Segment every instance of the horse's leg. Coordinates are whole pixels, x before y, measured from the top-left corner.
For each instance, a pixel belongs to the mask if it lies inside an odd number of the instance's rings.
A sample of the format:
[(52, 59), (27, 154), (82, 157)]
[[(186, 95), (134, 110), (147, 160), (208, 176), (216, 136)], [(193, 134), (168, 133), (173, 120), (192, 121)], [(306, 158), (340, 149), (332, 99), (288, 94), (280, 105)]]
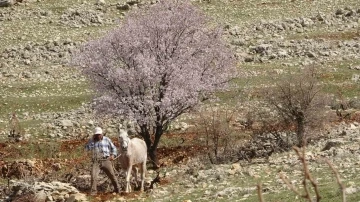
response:
[(126, 187), (125, 192), (128, 193), (129, 193), (130, 190), (131, 192), (130, 181), (131, 173), (132, 169), (132, 165), (130, 163), (127, 169), (126, 176)]
[(133, 170), (135, 178), (136, 187), (138, 187), (138, 167), (137, 166), (133, 166)]
[(146, 160), (144, 160), (144, 162), (142, 164), (140, 170), (141, 168), (141, 189), (139, 190), (144, 191), (144, 182), (145, 178), (146, 166)]

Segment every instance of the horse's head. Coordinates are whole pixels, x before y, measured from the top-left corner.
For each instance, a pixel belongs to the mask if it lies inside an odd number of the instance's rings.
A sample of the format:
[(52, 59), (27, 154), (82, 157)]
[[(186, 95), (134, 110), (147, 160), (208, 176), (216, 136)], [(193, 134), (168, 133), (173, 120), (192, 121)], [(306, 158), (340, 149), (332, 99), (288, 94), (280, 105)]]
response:
[(127, 151), (130, 140), (130, 137), (129, 139), (128, 134), (126, 130), (122, 129), (120, 129), (119, 139), (119, 143), (122, 150), (123, 151)]

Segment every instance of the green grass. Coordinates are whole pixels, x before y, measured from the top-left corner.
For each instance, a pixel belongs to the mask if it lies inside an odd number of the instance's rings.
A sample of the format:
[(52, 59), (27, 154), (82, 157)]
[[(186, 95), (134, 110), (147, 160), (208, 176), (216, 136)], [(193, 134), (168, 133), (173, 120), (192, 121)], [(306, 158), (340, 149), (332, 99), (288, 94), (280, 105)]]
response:
[[(86, 83), (72, 81), (61, 83), (53, 82), (31, 83), (10, 83), (0, 85), (0, 118), (7, 117), (9, 113), (15, 112), (20, 113), (27, 112), (36, 114), (46, 112), (55, 112), (66, 111), (78, 108), (81, 104), (90, 100), (91, 94)], [(257, 22), (262, 19), (269, 20), (287, 18), (294, 18), (300, 16), (312, 16), (318, 12), (332, 13), (338, 8), (342, 8), (344, 4), (351, 6), (359, 5), (358, 0), (346, 0), (332, 1), (327, 4), (319, 1), (314, 1), (264, 0), (233, 1), (213, 0), (209, 3), (199, 3), (206, 13), (215, 18), (223, 24), (229, 23), (233, 26), (245, 23)], [(80, 1), (66, 0), (62, 1), (54, 0), (48, 0), (29, 4), (27, 9), (38, 9), (49, 10), (54, 13), (47, 19), (30, 19), (2, 22), (3, 33), (7, 33), (4, 39), (0, 41), (0, 51), (7, 47), (23, 44), (29, 41), (43, 42), (47, 40), (53, 40), (58, 37), (62, 39), (69, 38), (74, 41), (87, 40), (102, 34), (113, 27), (113, 25), (98, 27), (94, 26), (78, 28), (63, 27), (53, 23), (40, 24), (40, 20), (46, 22), (49, 18), (55, 22), (60, 15), (70, 7), (80, 6)], [(279, 170), (272, 168), (267, 172), (259, 172), (259, 177), (255, 178), (247, 175), (234, 176), (229, 185), (220, 184), (216, 181), (207, 182), (208, 186), (203, 188), (198, 184), (196, 189), (191, 192), (184, 186), (180, 189), (176, 190), (169, 196), (165, 196), (168, 201), (181, 201), (188, 199), (195, 201), (200, 201), (207, 190), (213, 194), (221, 190), (218, 186), (224, 188), (228, 186), (241, 187), (255, 187), (257, 182), (268, 183), (264, 188), (269, 188), (269, 191), (264, 193), (264, 201), (303, 201), (300, 199), (296, 199), (296, 195), (285, 187), (280, 187), (276, 182)], [(256, 73), (247, 78), (240, 78), (234, 81), (238, 88), (234, 91), (219, 93), (220, 103), (233, 104), (237, 103), (242, 96), (249, 97), (256, 100), (256, 95), (252, 96), (253, 90), (273, 84), (274, 79), (277, 75), (274, 69), (284, 70), (285, 75), (289, 72), (298, 70), (299, 66), (287, 67), (280, 63), (297, 61), (282, 61), (269, 64), (245, 64), (240, 67), (243, 71)], [(323, 72), (321, 80), (324, 84), (324, 92), (335, 94), (341, 89), (346, 97), (358, 96), (360, 89), (359, 84), (349, 82), (352, 75), (358, 71), (348, 69), (349, 65), (360, 64), (360, 61), (348, 61), (344, 62), (328, 63), (323, 65)], [(54, 142), (39, 144), (35, 141), (26, 146), (15, 150), (25, 158), (52, 158), (59, 150), (59, 146)], [(333, 40), (347, 40), (359, 35), (355, 30), (344, 32), (333, 32), (329, 33), (324, 29), (318, 29), (307, 33), (287, 35), (285, 39), (300, 39), (307, 38), (318, 39), (323, 38)], [(315, 173), (316, 177), (323, 178), (319, 184), (323, 201), (341, 201), (337, 185), (333, 174), (324, 168), (327, 172)], [(38, 120), (19, 120), (22, 127), (35, 132), (41, 132), (37, 128), (42, 122)], [(160, 144), (167, 147), (178, 146), (182, 140), (180, 136), (173, 138), (168, 138), (164, 134)], [(246, 201), (259, 201), (255, 190), (247, 193), (243, 192), (235, 193), (240, 200), (246, 194), (250, 194)], [(66, 158), (76, 158), (83, 153), (83, 147), (74, 147)], [(359, 194), (348, 195), (348, 201), (360, 201)], [(359, 177), (353, 175), (344, 182), (348, 184), (351, 179), (356, 182), (360, 181)], [(107, 12), (106, 17), (119, 17), (118, 13)], [(225, 195), (223, 198), (214, 199), (214, 201), (230, 201)], [(285, 170), (292, 177), (293, 170), (289, 168)], [(90, 8), (95, 1), (90, 1), (85, 7)], [(118, 2), (114, 0), (106, 0), (108, 4)], [(2, 129), (6, 127), (8, 123), (0, 123)], [(200, 143), (200, 139), (193, 139), (195, 143)], [(147, 197), (145, 201), (152, 201), (153, 199)], [(279, 192), (272, 191), (274, 186)], [(211, 183), (215, 187), (208, 187)], [(174, 183), (182, 183), (174, 180)], [(298, 175), (297, 180), (301, 179)], [(13, 7), (17, 9), (21, 7)], [(189, 144), (188, 140), (185, 144)]]
[[(284, 165), (288, 168), (278, 170), (276, 167), (272, 167), (268, 165), (263, 165), (259, 167), (253, 167), (253, 171), (257, 174), (253, 176), (249, 176), (246, 171), (248, 168), (244, 166), (243, 175), (228, 176), (225, 181), (218, 181), (213, 178), (206, 180), (200, 180), (194, 183), (195, 188), (186, 188), (184, 184), (177, 180), (172, 181), (175, 188), (171, 194), (164, 196), (165, 201), (182, 201), (186, 200), (197, 201), (215, 201), (219, 202), (234, 201), (259, 202), (258, 194), (255, 186), (259, 183), (262, 183), (264, 201), (269, 202), (298, 201), (306, 201), (289, 189), (285, 184), (281, 182), (278, 172), (283, 170), (289, 181), (297, 180), (295, 186), (300, 193), (304, 193), (304, 190), (301, 184), (303, 179), (302, 171), (302, 167), (299, 163), (295, 165)], [(336, 178), (332, 171), (326, 163), (310, 162), (309, 164), (312, 177), (317, 181), (320, 196), (322, 197), (322, 201), (331, 201), (335, 202), (342, 201), (342, 195), (339, 186), (336, 181)], [(357, 182), (360, 180), (356, 173), (346, 173), (340, 173), (341, 182), (347, 187), (353, 186), (358, 187)], [(246, 190), (234, 192), (232, 196), (226, 194), (216, 198), (215, 194), (229, 188), (240, 188), (240, 187)], [(360, 195), (356, 193), (346, 195), (347, 201), (359, 201)], [(315, 191), (308, 180), (308, 185), (311, 197), (315, 197)], [(144, 201), (152, 201), (152, 198), (148, 198)], [(211, 193), (204, 198), (206, 192)], [(191, 177), (187, 175), (182, 178), (188, 178)], [(343, 166), (341, 170), (347, 170)], [(248, 191), (245, 189), (251, 189)]]
[[(74, 41), (88, 40), (103, 33), (109, 29), (115, 26), (116, 23), (113, 25), (91, 26), (79, 28), (72, 28), (68, 26), (59, 25), (58, 23), (60, 15), (65, 11), (70, 8), (92, 9), (95, 10), (94, 2), (90, 2), (87, 4), (81, 4), (81, 2), (76, 2), (68, 0), (59, 1), (53, 0), (37, 2), (29, 3), (25, 8), (29, 11), (34, 10), (39, 11), (37, 10), (51, 11), (52, 13), (48, 16), (46, 18), (36, 17), (29, 15), (20, 20), (15, 18), (11, 21), (2, 21), (2, 28), (3, 33), (12, 33), (10, 34), (5, 34), (0, 42), (0, 52), (7, 47), (17, 45), (24, 44), (29, 41), (38, 42), (43, 42), (47, 40), (53, 40), (58, 37), (62, 39), (70, 38)], [(24, 9), (21, 5), (20, 7), (8, 8), (3, 8), (4, 11), (9, 10), (15, 16), (25, 15), (18, 11)], [(119, 13), (109, 12), (105, 12), (104, 18), (115, 19), (120, 17)], [(107, 3), (116, 3), (116, 1), (109, 0)], [(110, 8), (115, 9), (115, 6)]]
[(357, 0), (346, 0), (332, 1), (325, 5), (323, 1), (299, 1), (277, 0), (261, 0), (234, 1), (212, 0), (210, 4), (206, 2), (199, 4), (207, 14), (223, 23), (229, 23), (233, 25), (251, 22), (256, 22), (263, 19), (270, 20), (276, 20), (286, 18), (297, 18), (295, 17), (314, 15), (320, 12), (328, 13), (335, 12), (335, 9), (342, 8), (344, 4), (350, 6), (358, 6), (359, 4)]
[(323, 90), (326, 93), (338, 95), (341, 95), (347, 98), (351, 98), (358, 97), (359, 95), (360, 89), (360, 85), (356, 83), (340, 84), (337, 85), (332, 83), (330, 83), (324, 85)]
[(331, 32), (327, 29), (323, 29), (316, 27), (317, 28), (307, 33), (303, 33), (291, 34), (286, 37), (289, 40), (298, 40), (306, 38), (307, 39), (312, 39), (319, 40), (317, 39), (334, 40), (334, 41), (341, 40), (351, 40), (357, 37), (360, 37), (360, 33), (358, 29), (353, 29), (345, 31), (333, 31)]
[(359, 84), (350, 80), (354, 74), (358, 74), (358, 70), (355, 70), (348, 68), (352, 66), (360, 65), (360, 60), (351, 60), (353, 61), (337, 62), (331, 62), (324, 65), (321, 71), (320, 80), (323, 84), (323, 89), (325, 93), (337, 95), (341, 94), (345, 97), (352, 98), (359, 96), (360, 88)]
[(88, 94), (91, 92), (88, 88), (88, 84), (85, 82), (77, 82), (74, 81), (70, 82), (17, 82), (0, 85), (0, 94), (4, 95), (7, 93), (11, 92), (9, 97), (23, 97), (23, 95), (40, 95), (54, 94), (58, 95), (65, 94), (82, 94), (86, 93)]
[[(20, 127), (24, 129), (28, 129), (28, 133), (32, 134), (36, 132), (41, 132), (39, 131), (39, 127), (43, 122), (40, 120), (19, 120)], [(10, 131), (9, 124), (9, 123), (7, 120), (6, 122), (0, 123), (0, 128), (4, 129), (4, 131)]]
[[(290, 73), (299, 72), (300, 66), (296, 66), (289, 67), (281, 65), (282, 61), (272, 63), (270, 64), (244, 64), (239, 69), (250, 76), (237, 78), (233, 82), (237, 87), (233, 90), (230, 91), (215, 93), (220, 99), (219, 103), (225, 103), (233, 107), (242, 98), (246, 97), (252, 99), (257, 99), (260, 95), (258, 91), (260, 89), (266, 88), (274, 84), (278, 80), (275, 78), (285, 77)], [(331, 61), (325, 64), (317, 65), (319, 72), (319, 82), (322, 83), (324, 93), (338, 95), (340, 91), (344, 97), (352, 98), (360, 95), (360, 85), (357, 83), (350, 80), (354, 74), (359, 74), (357, 70), (351, 69), (348, 67), (360, 65), (360, 60), (354, 60), (337, 62), (339, 61)], [(283, 70), (283, 74), (277, 74), (275, 69)], [(297, 62), (295, 61), (287, 61), (290, 62)]]
[[(52, 6), (48, 4), (47, 6), (49, 9), (51, 11), (59, 15), (60, 15), (65, 11), (69, 9), (69, 6), (64, 5), (60, 5), (54, 4), (56, 5)], [(52, 2), (53, 4), (57, 2)], [(51, 2), (50, 0), (49, 2)]]
[[(0, 113), (4, 119), (10, 114), (14, 113), (22, 115), (25, 112), (29, 113), (29, 115), (37, 114), (47, 112), (60, 112), (67, 111), (78, 108), (84, 103), (89, 101), (92, 96), (88, 94), (82, 94), (84, 95), (72, 96), (55, 96), (20, 98), (13, 98), (9, 97), (4, 99), (5, 98), (0, 98)], [(31, 134), (40, 134), (45, 131), (40, 130), (40, 126), (43, 122), (39, 120), (25, 120), (19, 119), (20, 124), (24, 130)], [(5, 129), (9, 122), (0, 123), (0, 127), (5, 131), (8, 129)]]
[[(78, 29), (74, 28), (60, 26), (55, 24), (37, 24), (36, 22), (23, 20), (19, 22), (15, 27), (10, 23), (4, 23), (4, 33), (14, 33), (11, 35), (6, 35), (6, 40), (1, 40), (0, 45), (1, 45), (0, 50), (1, 51), (10, 46), (25, 44), (30, 41), (35, 42), (41, 43), (47, 40), (53, 40), (57, 37), (63, 40), (70, 38), (74, 41), (79, 41), (88, 40), (92, 38), (100, 35), (113, 27), (112, 25), (104, 26), (90, 26)], [(21, 27), (22, 32), (17, 31)], [(36, 32), (33, 31), (36, 30)]]
[(0, 108), (0, 114), (5, 115), (3, 114), (8, 114), (14, 112), (18, 113), (25, 112), (35, 113), (50, 112), (54, 112), (65, 111), (77, 108), (82, 105), (82, 103), (89, 101), (92, 95), (84, 94), (86, 95), (72, 96), (54, 96), (38, 97), (15, 98), (9, 97), (0, 99), (0, 103), (3, 105)]
[(59, 144), (55, 142), (40, 143), (36, 141), (33, 141), (29, 143), (27, 148), (25, 150), (23, 146), (20, 150), (19, 148), (18, 151), (22, 157), (26, 159), (29, 158), (43, 159), (48, 158), (55, 158), (58, 152), (59, 148)]
[(92, 95), (87, 83), (83, 82), (77, 82), (73, 81), (73, 82), (33, 82), (12, 83), (0, 85), (0, 94), (2, 95), (0, 98), (0, 117), (6, 117), (12, 112), (18, 113), (29, 112), (30, 114), (34, 113), (51, 112), (65, 111), (77, 108), (83, 104), (81, 103), (89, 102)]

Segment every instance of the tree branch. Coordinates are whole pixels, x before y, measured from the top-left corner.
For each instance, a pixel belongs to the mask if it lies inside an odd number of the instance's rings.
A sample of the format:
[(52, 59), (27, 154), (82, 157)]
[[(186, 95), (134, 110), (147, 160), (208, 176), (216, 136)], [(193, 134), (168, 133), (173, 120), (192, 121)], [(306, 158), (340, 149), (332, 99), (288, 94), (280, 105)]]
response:
[(325, 159), (326, 163), (327, 163), (334, 173), (338, 184), (340, 188), (342, 195), (342, 202), (346, 202), (346, 196), (345, 189), (346, 189), (345, 185), (341, 182), (340, 177), (340, 176), (337, 170), (329, 160), (330, 159)]

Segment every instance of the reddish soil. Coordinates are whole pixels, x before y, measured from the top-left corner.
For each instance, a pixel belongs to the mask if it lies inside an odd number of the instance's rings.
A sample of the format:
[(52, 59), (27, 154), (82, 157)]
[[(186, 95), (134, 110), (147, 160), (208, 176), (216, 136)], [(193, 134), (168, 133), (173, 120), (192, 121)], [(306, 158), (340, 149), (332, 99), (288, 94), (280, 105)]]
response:
[[(88, 159), (83, 151), (83, 155), (78, 154), (74, 155), (74, 151), (81, 153), (81, 148), (85, 145), (87, 140), (73, 139), (75, 140), (66, 140), (60, 141), (58, 146), (52, 155), (45, 153), (48, 151), (43, 149), (47, 147), (48, 141), (31, 143), (26, 141), (22, 142), (13, 142), (9, 141), (0, 143), (0, 156), (2, 160), (0, 162), (0, 171), (5, 164), (10, 165), (15, 160), (20, 159), (24, 159), (24, 156), (29, 152), (41, 152), (47, 157), (33, 156), (30, 160), (35, 161), (35, 166), (38, 173), (44, 174), (44, 179), (53, 179), (59, 177), (63, 179), (66, 174), (72, 174), (77, 175), (80, 173), (87, 173)], [(204, 146), (192, 145), (190, 143), (197, 144), (192, 141), (196, 138), (196, 134), (192, 133), (187, 134), (166, 134), (168, 139), (176, 138), (176, 140), (181, 140), (180, 145), (176, 146), (162, 147), (158, 148), (157, 152), (160, 163), (162, 167), (168, 167), (177, 164), (186, 162), (191, 157), (204, 152), (206, 148)], [(101, 193), (98, 195), (93, 197), (94, 201), (107, 201), (117, 196), (109, 192), (107, 193)], [(132, 199), (139, 196), (139, 192), (135, 192), (127, 194), (123, 193), (120, 195), (128, 199)], [(161, 177), (158, 183), (161, 184), (165, 184), (169, 183), (171, 179), (168, 179)], [(118, 145), (117, 138), (112, 138), (115, 145)], [(60, 168), (56, 166), (60, 164)]]

